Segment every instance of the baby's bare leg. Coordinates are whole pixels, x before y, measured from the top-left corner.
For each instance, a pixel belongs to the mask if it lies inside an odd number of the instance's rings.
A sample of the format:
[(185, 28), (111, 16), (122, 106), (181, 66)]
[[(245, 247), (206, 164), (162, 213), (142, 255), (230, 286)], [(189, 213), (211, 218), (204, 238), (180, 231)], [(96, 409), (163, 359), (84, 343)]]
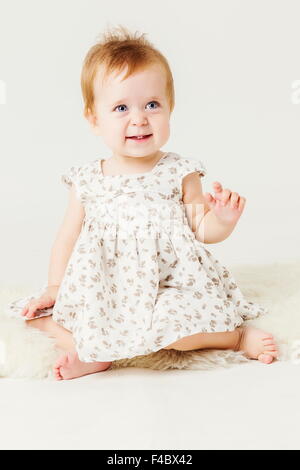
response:
[(183, 338), (171, 344), (163, 349), (174, 349), (182, 351), (211, 348), (218, 349), (234, 349), (238, 343), (240, 336), (238, 331), (236, 330), (230, 332), (210, 333), (199, 333), (189, 336)]
[(48, 316), (26, 321), (27, 325), (33, 327), (40, 329), (56, 339), (56, 343), (58, 347), (66, 351), (56, 362), (53, 368), (54, 375), (57, 380), (67, 379), (71, 379), (85, 375), (100, 372), (106, 370), (111, 364), (111, 362), (95, 362), (89, 363), (80, 361), (76, 351), (72, 333), (59, 325), (53, 321), (52, 316)]
[(182, 351), (211, 348), (216, 349), (231, 349), (235, 351), (241, 351), (246, 353), (246, 357), (250, 359), (257, 359), (262, 362), (268, 364), (272, 362), (275, 357), (278, 357), (278, 352), (275, 341), (272, 335), (264, 331), (251, 326), (242, 326), (231, 332), (209, 333), (199, 333), (185, 337), (169, 345), (162, 349), (174, 349)]
[(37, 328), (42, 331), (47, 332), (48, 334), (56, 339), (56, 343), (59, 348), (66, 351), (70, 351), (75, 350), (75, 342), (74, 344), (72, 333), (59, 325), (53, 321), (52, 316), (43, 317), (30, 320), (26, 320), (26, 325)]

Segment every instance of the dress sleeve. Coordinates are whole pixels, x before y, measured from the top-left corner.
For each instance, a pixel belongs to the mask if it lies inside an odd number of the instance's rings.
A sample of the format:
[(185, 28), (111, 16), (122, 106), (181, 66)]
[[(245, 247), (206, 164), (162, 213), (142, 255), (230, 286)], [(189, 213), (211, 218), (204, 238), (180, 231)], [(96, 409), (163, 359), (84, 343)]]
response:
[(183, 159), (181, 169), (181, 178), (183, 178), (189, 174), (194, 172), (198, 172), (199, 176), (205, 176), (207, 172), (207, 170), (203, 163), (199, 160), (193, 159)]
[(73, 183), (76, 191), (77, 197), (83, 206), (87, 202), (89, 195), (88, 177), (87, 169), (83, 166), (72, 166), (63, 173), (61, 175), (61, 181), (67, 189), (71, 189)]
[(77, 187), (78, 181), (78, 171), (77, 167), (73, 166), (64, 172), (61, 176), (61, 180), (67, 189), (71, 189), (72, 183)]

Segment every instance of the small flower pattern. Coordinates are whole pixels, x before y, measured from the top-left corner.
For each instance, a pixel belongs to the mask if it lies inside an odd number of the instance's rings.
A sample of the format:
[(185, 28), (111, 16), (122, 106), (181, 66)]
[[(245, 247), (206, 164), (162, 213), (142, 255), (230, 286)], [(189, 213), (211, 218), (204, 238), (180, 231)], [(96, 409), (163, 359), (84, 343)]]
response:
[[(40, 311), (36, 317), (52, 315), (55, 322), (72, 332), (73, 337), (80, 360), (85, 362), (108, 361), (148, 354), (157, 351), (186, 336), (202, 332), (219, 332), (232, 331), (246, 320), (268, 313), (267, 309), (244, 298), (231, 273), (207, 250), (206, 245), (197, 240), (188, 223), (182, 199), (182, 179), (189, 173), (196, 172), (205, 177), (206, 169), (202, 162), (185, 158), (174, 152), (166, 152), (151, 171), (141, 174), (103, 176), (99, 158), (87, 164), (70, 167), (62, 176), (62, 181), (67, 188), (74, 184), (79, 198), (85, 209), (85, 216), (81, 232), (71, 254), (54, 306)], [(8, 311), (12, 316), (18, 316), (28, 300), (39, 296), (46, 284), (37, 292), (9, 304)]]

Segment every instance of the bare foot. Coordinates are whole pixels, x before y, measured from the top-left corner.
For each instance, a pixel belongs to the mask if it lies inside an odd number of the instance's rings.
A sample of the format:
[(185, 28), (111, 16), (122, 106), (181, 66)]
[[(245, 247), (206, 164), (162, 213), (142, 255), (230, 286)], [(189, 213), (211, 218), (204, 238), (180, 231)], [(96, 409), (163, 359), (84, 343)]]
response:
[(112, 362), (97, 362), (87, 363), (80, 361), (78, 355), (76, 351), (71, 351), (63, 354), (56, 362), (53, 368), (54, 375), (56, 380), (67, 380), (77, 378), (82, 376), (99, 372), (103, 371), (109, 368)]
[(262, 362), (266, 364), (270, 364), (274, 358), (278, 358), (278, 351), (274, 337), (270, 334), (264, 331), (259, 329), (252, 326), (248, 326), (246, 327), (241, 327), (237, 328), (240, 334), (240, 339), (238, 344), (235, 350), (237, 350), (245, 352), (247, 357), (251, 359), (257, 359)]

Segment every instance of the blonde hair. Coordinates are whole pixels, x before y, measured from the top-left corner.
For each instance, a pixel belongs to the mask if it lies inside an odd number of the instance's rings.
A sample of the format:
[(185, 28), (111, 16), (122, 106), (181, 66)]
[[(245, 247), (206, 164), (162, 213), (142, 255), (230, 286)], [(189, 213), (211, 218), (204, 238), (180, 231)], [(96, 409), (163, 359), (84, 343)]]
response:
[(175, 96), (173, 78), (167, 59), (144, 37), (145, 33), (138, 37), (130, 32), (126, 27), (119, 25), (120, 26), (108, 30), (95, 45), (90, 48), (84, 60), (81, 75), (81, 86), (84, 103), (84, 109), (83, 113), (86, 118), (89, 112), (95, 115), (94, 100), (94, 82), (99, 66), (103, 65), (105, 70), (104, 79), (111, 73), (116, 71), (121, 72), (125, 66), (128, 66), (128, 71), (126, 75), (123, 79), (124, 80), (136, 72), (154, 64), (160, 64), (166, 72), (166, 93), (170, 108), (170, 114), (173, 110), (175, 105)]

